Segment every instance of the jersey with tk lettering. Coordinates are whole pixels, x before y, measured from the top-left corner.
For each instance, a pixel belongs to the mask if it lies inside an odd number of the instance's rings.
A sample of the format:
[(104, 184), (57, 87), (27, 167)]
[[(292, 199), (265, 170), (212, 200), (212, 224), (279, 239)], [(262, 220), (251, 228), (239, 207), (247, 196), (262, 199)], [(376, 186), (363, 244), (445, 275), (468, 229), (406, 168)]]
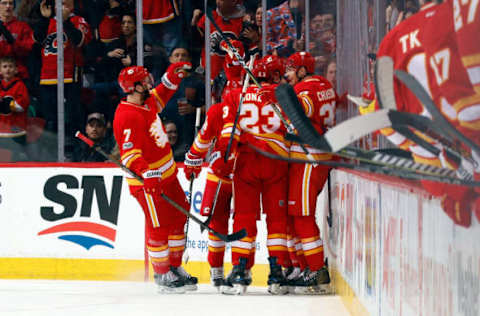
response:
[[(254, 86), (249, 86), (246, 91), (237, 125), (236, 125), (233, 144), (234, 151), (238, 143), (246, 145), (251, 144), (261, 149), (277, 155), (287, 157), (290, 143), (285, 139), (286, 130), (280, 119), (275, 112), (271, 104), (262, 100), (262, 96), (258, 94), (258, 87)], [(231, 92), (225, 97), (224, 102), (228, 106), (224, 113), (225, 117), (224, 124), (220, 140), (222, 146), (226, 147), (232, 132), (241, 95), (241, 89), (236, 89)], [(239, 151), (251, 151), (254, 149), (240, 145)], [(286, 117), (284, 113), (282, 111), (282, 116)], [(279, 111), (283, 110), (278, 107)]]
[[(335, 112), (337, 96), (333, 87), (329, 81), (320, 76), (311, 76), (294, 85), (294, 89), (304, 110), (306, 115), (310, 120), (312, 124), (320, 135), (324, 134), (329, 127), (332, 127), (335, 123)], [(328, 160), (332, 159), (332, 155), (311, 147), (305, 146), (310, 154), (316, 160)], [(294, 143), (290, 149), (290, 156), (294, 158), (306, 159), (307, 155), (301, 146)]]
[[(162, 90), (165, 87), (161, 84), (152, 91), (152, 95), (146, 100), (144, 105), (140, 105), (124, 101), (120, 102), (115, 113), (113, 125), (114, 135), (120, 151), (121, 159), (122, 164), (129, 168), (139, 175), (143, 174), (146, 170), (157, 170), (161, 172), (163, 181), (171, 179), (177, 174), (177, 170), (176, 166), (166, 132), (158, 114), (164, 107), (165, 101), (169, 98), (162, 99)], [(126, 177), (132, 194), (133, 194), (143, 187), (141, 182), (131, 177)]]
[[(82, 32), (82, 39), (77, 47), (69, 40), (65, 32), (63, 37), (64, 41), (64, 83), (76, 82), (80, 79), (75, 77), (80, 74), (75, 74), (75, 66), (79, 66), (83, 65), (83, 56), (81, 51), (81, 47), (90, 41), (92, 36), (89, 26), (83, 17), (74, 15), (70, 19), (75, 28)], [(48, 27), (47, 36), (43, 42), (43, 46), (41, 51), (42, 61), (40, 84), (45, 85), (53, 85), (57, 84), (57, 43), (56, 22), (55, 18), (51, 18)]]
[[(394, 63), (394, 69), (406, 71), (412, 75), (430, 92), (428, 88), (428, 77), (425, 62), (425, 54), (423, 44), (421, 40), (424, 33), (424, 26), (427, 19), (432, 16), (437, 9), (437, 7), (434, 3), (430, 3), (421, 7), (420, 11), (402, 22), (390, 31), (381, 42), (377, 55), (377, 59), (383, 56), (388, 56), (392, 58)], [(408, 88), (395, 78), (394, 83), (395, 94), (397, 105), (397, 110), (419, 114), (424, 112), (423, 107), (416, 97)]]

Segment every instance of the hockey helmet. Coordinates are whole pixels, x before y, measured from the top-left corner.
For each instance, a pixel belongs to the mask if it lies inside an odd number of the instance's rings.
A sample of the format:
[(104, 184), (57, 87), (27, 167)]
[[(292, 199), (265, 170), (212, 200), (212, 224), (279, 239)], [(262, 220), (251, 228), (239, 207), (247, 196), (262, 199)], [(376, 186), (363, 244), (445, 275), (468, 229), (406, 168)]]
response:
[(309, 53), (304, 51), (300, 52), (297, 52), (288, 57), (287, 63), (287, 67), (296, 69), (297, 70), (302, 66), (306, 68), (307, 73), (312, 74), (314, 73), (315, 67), (315, 60), (313, 56)]
[(284, 77), (283, 76), (285, 72), (285, 66), (282, 60), (278, 56), (272, 55), (265, 55), (262, 60), (265, 66), (267, 71), (267, 75), (272, 76), (275, 71), (279, 72), (280, 77)]
[(259, 60), (255, 60), (252, 71), (253, 75), (258, 79), (262, 79), (264, 80), (268, 79), (267, 69), (262, 59)]
[(118, 77), (118, 82), (123, 91), (128, 94), (133, 92), (137, 83), (141, 83), (144, 79), (151, 77), (147, 69), (141, 66), (130, 66), (122, 69)]

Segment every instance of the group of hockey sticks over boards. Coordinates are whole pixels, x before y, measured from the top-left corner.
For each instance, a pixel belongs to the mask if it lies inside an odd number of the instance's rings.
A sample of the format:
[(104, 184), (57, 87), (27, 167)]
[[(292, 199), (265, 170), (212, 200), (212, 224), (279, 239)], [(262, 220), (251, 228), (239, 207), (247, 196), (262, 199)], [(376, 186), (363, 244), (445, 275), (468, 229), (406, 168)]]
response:
[[(226, 242), (230, 242), (234, 241), (239, 240), (245, 237), (247, 233), (245, 229), (240, 230), (240, 231), (227, 235), (222, 234), (212, 229), (207, 225), (206, 225), (199, 219), (169, 197), (162, 192), (161, 197), (174, 207), (179, 211), (199, 225), (220, 239)], [(77, 131), (75, 136), (84, 142), (90, 147), (98, 152), (106, 158), (114, 163), (131, 176), (143, 183), (143, 178), (124, 165), (114, 157), (108, 154), (104, 151), (98, 146), (97, 146), (89, 139), (84, 135), (81, 132)]]
[[(430, 122), (417, 115), (385, 109), (362, 116), (355, 117), (339, 124), (322, 135), (317, 132), (305, 114), (292, 87), (288, 84), (278, 85), (275, 92), (282, 108), (298, 132), (294, 137), (296, 141), (304, 143), (321, 150), (335, 153), (337, 156), (356, 161), (317, 161), (298, 159), (282, 158), (290, 161), (328, 165), (334, 167), (342, 167), (359, 170), (397, 176), (410, 179), (422, 179), (471, 186), (480, 186), (480, 182), (458, 178), (454, 170), (418, 163), (410, 159), (381, 152), (363, 150), (348, 145), (367, 134), (386, 127), (401, 126), (424, 125)], [(419, 126), (423, 129), (429, 127)]]

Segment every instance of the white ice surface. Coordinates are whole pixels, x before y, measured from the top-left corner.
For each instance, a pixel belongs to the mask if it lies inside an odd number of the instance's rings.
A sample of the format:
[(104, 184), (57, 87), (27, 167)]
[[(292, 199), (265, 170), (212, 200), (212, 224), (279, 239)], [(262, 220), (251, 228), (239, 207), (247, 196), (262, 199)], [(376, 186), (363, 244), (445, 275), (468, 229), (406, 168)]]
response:
[(20, 316), (26, 315), (39, 316), (47, 315), (52, 316), (60, 315), (71, 316), (84, 315), (89, 316), (124, 315), (141, 316), (145, 315), (166, 316), (170, 315), (181, 316), (187, 315), (198, 316), (204, 315), (213, 316), (219, 315), (224, 316), (240, 315), (245, 316), (270, 315), (274, 316), (331, 315), (349, 315), (341, 300), (338, 296), (273, 296), (267, 293), (266, 288), (250, 287), (246, 295), (242, 296), (229, 296), (218, 294), (211, 285), (201, 284), (198, 291), (185, 294), (158, 294), (153, 283), (131, 282), (66, 281), (54, 280), (0, 280), (0, 316), (7, 316), (11, 315)]

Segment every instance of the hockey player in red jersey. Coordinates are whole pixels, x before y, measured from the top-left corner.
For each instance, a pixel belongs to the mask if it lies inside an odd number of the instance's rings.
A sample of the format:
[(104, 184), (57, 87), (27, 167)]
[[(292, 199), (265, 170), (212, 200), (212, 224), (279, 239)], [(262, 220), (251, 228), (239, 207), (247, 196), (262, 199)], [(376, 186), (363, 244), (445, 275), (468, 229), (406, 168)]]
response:
[[(444, 87), (432, 91), (435, 81), (440, 77), (439, 66), (445, 67), (449, 65), (443, 62), (443, 56), (441, 51), (432, 51), (429, 61), (426, 57), (426, 45), (431, 34), (427, 30), (428, 26), (435, 28), (435, 32), (442, 33), (446, 38), (451, 31), (444, 27), (438, 27), (443, 23), (436, 15), (440, 16), (442, 7), (429, 1), (425, 2), (418, 13), (404, 21), (389, 32), (380, 45), (377, 57), (381, 58), (385, 56), (392, 58), (395, 69), (407, 71), (419, 81), (433, 98), (439, 100), (450, 91)], [(471, 220), (471, 205), (472, 190), (466, 187), (444, 184), (428, 181), (422, 181), (422, 185), (433, 195), (442, 197), (442, 205), (445, 212), (456, 224), (469, 227)], [(407, 87), (395, 79), (394, 84), (397, 109), (401, 111), (410, 112), (423, 115), (430, 116), (419, 101)], [(446, 157), (444, 150), (438, 157), (415, 144), (410, 144), (408, 148), (417, 162), (450, 168), (456, 168), (451, 160)], [(454, 69), (451, 74), (458, 80), (462, 76)], [(430, 139), (426, 139), (434, 145), (441, 148), (439, 143)], [(452, 94), (459, 98), (460, 89)], [(450, 80), (448, 84), (452, 85), (455, 80)], [(403, 138), (397, 134), (391, 137)], [(431, 43), (433, 48), (437, 43)], [(448, 23), (444, 25), (448, 27)]]
[(182, 293), (186, 290), (196, 290), (197, 278), (190, 276), (181, 266), (182, 256), (185, 246), (184, 226), (187, 218), (179, 212), (162, 198), (160, 194), (165, 194), (185, 209), (189, 209), (185, 194), (177, 179), (177, 169), (166, 133), (158, 114), (164, 109), (165, 105), (178, 88), (181, 81), (186, 75), (186, 71), (191, 69), (191, 63), (182, 62), (171, 64), (163, 76), (161, 84), (151, 90), (152, 86), (151, 76), (145, 68), (140, 66), (134, 66), (125, 68), (120, 72), (118, 81), (121, 88), (127, 95), (126, 99), (121, 101), (116, 111), (113, 124), (114, 135), (120, 150), (122, 163), (143, 178), (143, 184), (134, 178), (127, 178), (131, 194), (137, 199), (145, 214), (146, 230), (146, 243), (150, 259), (153, 267), (155, 280), (160, 292)]
[[(258, 94), (259, 89), (255, 86), (249, 86), (246, 91), (238, 122), (235, 129), (232, 145), (232, 153), (237, 156), (235, 164), (234, 179), (234, 208), (235, 212), (233, 229), (246, 228), (248, 236), (232, 243), (232, 257), (233, 269), (227, 280), (237, 290), (239, 294), (244, 292), (249, 283), (246, 271), (254, 264), (249, 258), (254, 248), (254, 243), (257, 232), (256, 221), (260, 212), (260, 202), (266, 215), (267, 233), (267, 246), (269, 253), (270, 273), (268, 278), (269, 292), (273, 294), (282, 294), (286, 292), (286, 281), (283, 275), (281, 266), (287, 257), (286, 232), (286, 214), (287, 206), (286, 201), (288, 186), (287, 180), (288, 166), (286, 162), (265, 157), (250, 148), (248, 143), (273, 153), (287, 157), (288, 153), (288, 142), (284, 139), (285, 129), (269, 102), (264, 102), (263, 97)], [(224, 160), (226, 148), (232, 133), (241, 94), (241, 90), (235, 90), (226, 96), (224, 103), (229, 106), (224, 119), (225, 123), (219, 141), (221, 156), (213, 161), (212, 168), (216, 174), (221, 174), (225, 168)], [(261, 81), (267, 80), (267, 74), (263, 63), (257, 62), (253, 70), (254, 75)], [(261, 85), (269, 85), (263, 81)]]
[[(303, 282), (297, 282), (294, 293), (303, 294), (319, 294), (327, 292), (330, 281), (328, 270), (324, 263), (324, 251), (319, 229), (315, 221), (317, 195), (322, 191), (328, 177), (329, 168), (321, 165), (309, 164), (291, 163), (289, 169), (288, 213), (293, 221), (295, 234), (300, 240), (305, 260), (308, 267), (303, 271)], [(286, 77), (289, 84), (293, 85), (306, 114), (319, 134), (325, 133), (327, 129), (335, 124), (336, 94), (330, 82), (323, 77), (314, 75), (314, 58), (307, 52), (298, 52), (288, 57), (287, 64)], [(290, 148), (290, 157), (304, 159), (325, 160), (333, 160), (333, 155), (305, 145), (306, 152), (299, 144), (293, 143)]]

